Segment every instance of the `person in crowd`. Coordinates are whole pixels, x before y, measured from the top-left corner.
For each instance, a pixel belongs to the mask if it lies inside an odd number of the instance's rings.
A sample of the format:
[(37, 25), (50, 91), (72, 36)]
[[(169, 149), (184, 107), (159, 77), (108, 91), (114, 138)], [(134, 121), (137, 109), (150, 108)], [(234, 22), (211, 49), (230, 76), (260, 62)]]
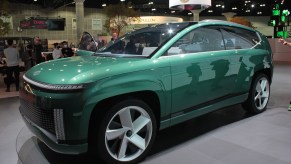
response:
[(0, 51), (0, 72), (2, 75), (3, 77), (6, 73), (6, 68), (7, 66), (5, 58), (4, 53), (3, 51)]
[(27, 70), (34, 66), (36, 62), (35, 54), (34, 54), (33, 50), (33, 46), (30, 44), (26, 46), (26, 50), (23, 56), (23, 60), (25, 65), (25, 70)]
[(72, 57), (74, 54), (73, 50), (71, 49), (73, 48), (68, 47), (68, 42), (67, 41), (63, 41), (62, 43), (63, 47), (62, 47), (61, 51), (63, 55), (63, 57)]
[[(7, 40), (8, 46), (8, 48), (4, 49), (4, 54), (6, 58), (7, 68), (7, 80), (6, 85), (7, 87), (6, 92), (10, 92), (10, 86), (13, 82), (13, 78), (16, 86), (16, 91), (19, 91), (19, 71), (20, 73), (19, 64), (19, 59), (20, 59), (19, 55), (19, 51), (15, 48), (13, 46), (13, 40)], [(14, 74), (14, 79), (13, 77)]]
[(101, 43), (99, 46), (99, 49), (103, 47), (107, 44), (107, 41), (103, 39), (102, 38)]
[(125, 53), (130, 54), (136, 54), (137, 52), (137, 48), (135, 44), (135, 39), (131, 37), (130, 40), (125, 47)]
[(279, 41), (277, 42), (284, 44), (282, 45), (286, 45), (290, 47), (291, 47), (291, 42), (287, 42), (285, 39), (281, 38), (277, 40)]
[(115, 31), (114, 33), (113, 31), (112, 36), (110, 43), (113, 43), (117, 40), (118, 36), (118, 35)]
[[(279, 41), (278, 42), (283, 44), (284, 45), (291, 47), (291, 42), (287, 42), (285, 39), (281, 38), (277, 40)], [(288, 107), (288, 111), (291, 111), (291, 100), (290, 103)]]
[(38, 64), (44, 61), (44, 59), (42, 55), (43, 47), (41, 41), (39, 37), (35, 37), (34, 40), (34, 50), (36, 58), (36, 64)]
[(91, 39), (90, 38), (90, 42), (89, 40), (87, 47), (86, 46), (86, 50), (94, 52), (97, 50), (98, 44), (98, 43)]
[(52, 53), (53, 60), (54, 59), (56, 59), (64, 57), (63, 56), (61, 49), (61, 46), (57, 43), (52, 44), (54, 45), (54, 49)]
[(122, 53), (124, 50), (124, 42), (120, 40), (118, 40), (118, 36), (116, 32), (113, 32), (112, 35), (111, 42), (110, 40), (109, 44), (114, 44), (111, 49), (111, 52), (114, 53)]

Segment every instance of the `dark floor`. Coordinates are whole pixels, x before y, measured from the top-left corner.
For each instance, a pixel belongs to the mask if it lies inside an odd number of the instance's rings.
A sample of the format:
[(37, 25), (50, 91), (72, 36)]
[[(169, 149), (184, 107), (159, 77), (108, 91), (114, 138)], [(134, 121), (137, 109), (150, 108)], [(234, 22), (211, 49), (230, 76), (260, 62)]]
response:
[[(247, 115), (242, 108), (238, 105), (227, 108), (199, 117), (165, 130), (161, 131), (150, 154), (142, 164), (153, 164), (157, 163), (162, 164), (237, 164), (291, 164), (291, 112), (287, 111), (287, 107), (291, 99), (291, 64), (275, 64), (275, 71), (271, 88), (271, 96), (267, 111), (258, 115)], [(48, 163), (57, 164), (67, 164), (88, 163), (96, 163), (100, 164), (100, 162), (93, 162), (89, 160), (87, 155), (70, 156), (58, 154), (53, 152), (31, 135), (24, 125), (21, 119), (18, 111), (19, 101), (17, 97), (0, 99), (0, 164), (14, 164), (18, 163), (29, 164), (44, 164)]]

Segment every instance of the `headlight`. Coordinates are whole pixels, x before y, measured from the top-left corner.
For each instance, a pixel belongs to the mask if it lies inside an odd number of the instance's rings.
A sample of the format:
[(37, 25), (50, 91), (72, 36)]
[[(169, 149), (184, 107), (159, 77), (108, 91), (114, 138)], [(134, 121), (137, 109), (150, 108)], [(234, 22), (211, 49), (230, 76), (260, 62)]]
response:
[(55, 84), (57, 85), (52, 84), (48, 84), (36, 82), (32, 80), (31, 80), (24, 75), (23, 78), (27, 83), (28, 81), (28, 83), (40, 88), (51, 90), (79, 90), (83, 89), (89, 84)]
[(63, 113), (63, 109), (54, 109), (54, 119), (55, 129), (57, 140), (63, 140), (64, 142), (65, 138), (65, 134), (64, 123)]

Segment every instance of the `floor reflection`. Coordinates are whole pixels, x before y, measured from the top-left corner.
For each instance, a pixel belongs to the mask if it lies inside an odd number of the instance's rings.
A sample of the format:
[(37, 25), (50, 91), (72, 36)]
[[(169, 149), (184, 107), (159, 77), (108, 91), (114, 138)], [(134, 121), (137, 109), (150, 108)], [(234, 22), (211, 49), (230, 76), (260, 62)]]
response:
[[(172, 148), (187, 141), (192, 140), (200, 136), (213, 131), (214, 130), (224, 126), (228, 126), (232, 123), (239, 121), (251, 116), (246, 113), (241, 107), (240, 105), (229, 107), (221, 110), (204, 115), (191, 120), (180, 124), (170, 128), (168, 128), (159, 132), (155, 143), (150, 153), (147, 158), (154, 158), (154, 156), (170, 148)], [(19, 159), (18, 164), (50, 164), (48, 163), (57, 164), (78, 164), (86, 162), (86, 164), (96, 163), (100, 164), (105, 163), (98, 159), (93, 159), (89, 154), (75, 155), (66, 155), (57, 153), (48, 148), (46, 145), (39, 140), (25, 127), (20, 131), (20, 132), (17, 138), (17, 151)]]

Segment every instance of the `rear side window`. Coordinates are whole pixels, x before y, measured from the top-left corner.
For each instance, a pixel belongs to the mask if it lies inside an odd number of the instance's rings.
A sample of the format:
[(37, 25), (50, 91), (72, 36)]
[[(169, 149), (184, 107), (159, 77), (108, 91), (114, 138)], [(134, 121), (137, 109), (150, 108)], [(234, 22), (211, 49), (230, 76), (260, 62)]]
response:
[(255, 32), (243, 29), (232, 27), (225, 27), (221, 29), (223, 36), (223, 41), (227, 50), (234, 49), (248, 49), (254, 47), (259, 41), (258, 35)]
[(179, 39), (177, 42), (172, 45), (172, 46), (165, 55), (175, 55), (193, 53), (202, 52), (213, 51), (217, 51), (224, 50), (224, 45), (220, 43), (222, 43), (222, 35), (219, 28), (211, 27), (200, 27), (202, 28), (195, 29)]

